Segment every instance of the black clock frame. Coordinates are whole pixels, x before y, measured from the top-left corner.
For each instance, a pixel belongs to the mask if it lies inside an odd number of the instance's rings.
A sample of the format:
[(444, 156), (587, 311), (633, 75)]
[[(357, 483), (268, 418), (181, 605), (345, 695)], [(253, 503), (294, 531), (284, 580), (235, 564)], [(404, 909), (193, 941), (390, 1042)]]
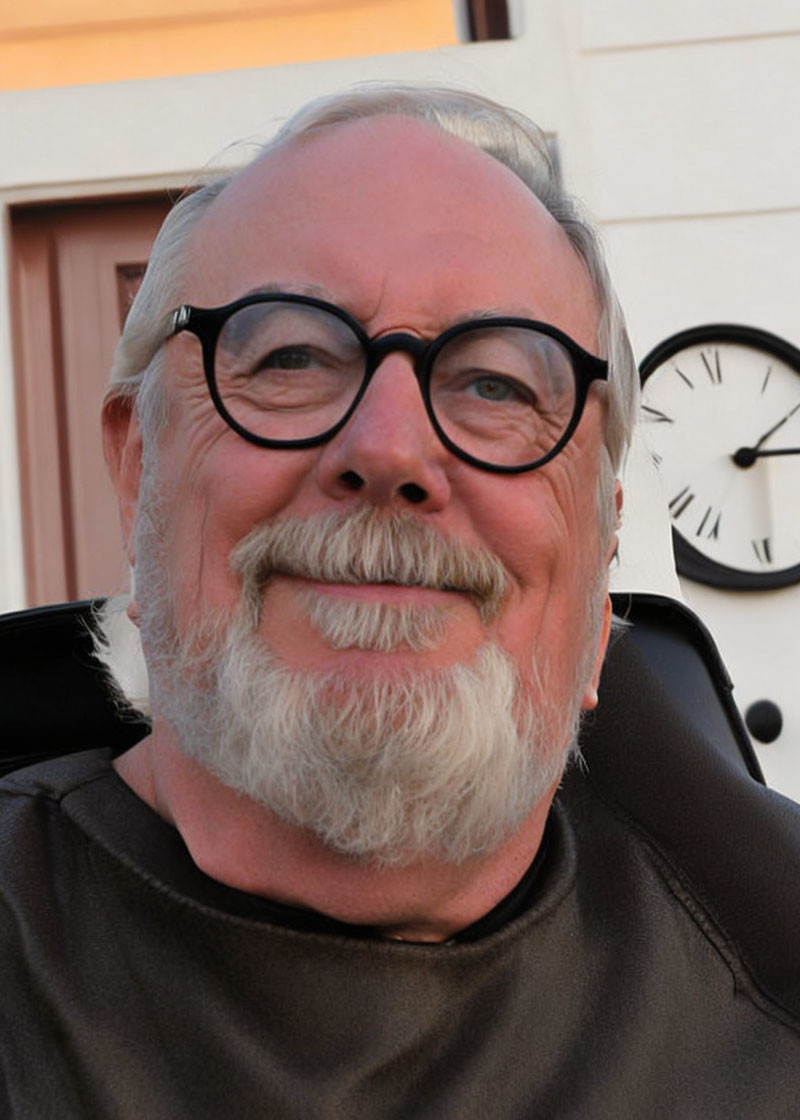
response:
[[(680, 331), (655, 346), (642, 360), (639, 367), (641, 385), (671, 357), (690, 346), (714, 343), (733, 343), (766, 353), (781, 360), (800, 376), (800, 350), (789, 342), (763, 329), (739, 324), (722, 323), (697, 326)], [(672, 536), (677, 570), (681, 575), (700, 583), (726, 590), (743, 591), (760, 591), (777, 589), (800, 583), (800, 564), (780, 570), (766, 573), (752, 572), (734, 568), (712, 560), (693, 547), (673, 525)]]

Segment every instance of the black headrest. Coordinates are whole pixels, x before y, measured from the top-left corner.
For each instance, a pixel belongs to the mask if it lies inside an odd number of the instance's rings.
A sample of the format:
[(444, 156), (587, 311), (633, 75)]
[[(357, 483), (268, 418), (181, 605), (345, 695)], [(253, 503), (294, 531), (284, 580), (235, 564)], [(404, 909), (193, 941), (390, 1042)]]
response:
[(0, 772), (6, 772), (36, 761), (94, 747), (110, 747), (117, 753), (127, 749), (147, 733), (147, 724), (121, 712), (106, 683), (103, 671), (93, 654), (90, 630), (93, 610), (100, 602), (84, 601), (44, 607), (0, 616), (0, 726), (2, 730), (0, 753)]

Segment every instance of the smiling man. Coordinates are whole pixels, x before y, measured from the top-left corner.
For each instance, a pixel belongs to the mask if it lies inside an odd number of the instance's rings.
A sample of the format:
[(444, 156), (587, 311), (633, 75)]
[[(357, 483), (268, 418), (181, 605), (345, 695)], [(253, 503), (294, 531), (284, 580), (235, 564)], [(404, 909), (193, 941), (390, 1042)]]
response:
[[(151, 734), (114, 762), (95, 753), (56, 764), (19, 787), (50, 819), (37, 841), (61, 867), (42, 923), (22, 921), (27, 947), (12, 1003), (36, 1062), (9, 1048), (7, 1100), (13, 1114), (105, 1117), (731, 1116), (730, 1060), (689, 1074), (685, 1096), (669, 1069), (694, 1061), (699, 1037), (769, 1055), (771, 1090), (798, 1054), (794, 1032), (744, 998), (732, 1007), (730, 969), (690, 903), (678, 902), (654, 853), (588, 798), (579, 780), (555, 796), (576, 746), (580, 713), (593, 708), (611, 621), (607, 579), (621, 497), (615, 474), (629, 436), (636, 399), (636, 370), (594, 233), (552, 175), (543, 138), (527, 120), (474, 96), (438, 90), (363, 89), (303, 109), (245, 171), (184, 198), (164, 225), (118, 350), (104, 411), (105, 438), (136, 588), (124, 605), (139, 629), (150, 680)], [(794, 1099), (788, 1081), (771, 1103)]]
[[(423, 121), (378, 114), (283, 140), (230, 184), (197, 220), (187, 239), (175, 335), (165, 346), (162, 384), (167, 424), (148, 460), (140, 420), (116, 394), (106, 406), (109, 457), (123, 498), (144, 646), (153, 677), (155, 722), (152, 735), (117, 764), (121, 776), (147, 801), (175, 821), (199, 867), (235, 885), (414, 940), (443, 940), (483, 915), (512, 888), (536, 851), (582, 708), (591, 707), (608, 629), (606, 582), (612, 513), (598, 527), (601, 451), (608, 407), (605, 364), (589, 355), (597, 349), (598, 299), (578, 252), (538, 199), (506, 166)], [(148, 515), (136, 519), (144, 460)], [(280, 842), (283, 870), (261, 857)], [(236, 823), (237, 850), (216, 841)], [(613, 504), (613, 491), (604, 477), (601, 501)]]

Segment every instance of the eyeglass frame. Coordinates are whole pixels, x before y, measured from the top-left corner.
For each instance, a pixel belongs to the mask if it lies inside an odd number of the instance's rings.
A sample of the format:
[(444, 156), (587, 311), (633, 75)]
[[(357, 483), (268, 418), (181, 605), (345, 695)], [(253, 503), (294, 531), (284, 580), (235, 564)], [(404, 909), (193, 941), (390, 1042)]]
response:
[[(405, 331), (371, 338), (361, 323), (343, 308), (318, 298), (297, 293), (264, 292), (249, 294), (217, 308), (203, 308), (183, 303), (173, 313), (169, 338), (183, 332), (192, 333), (201, 344), (205, 380), (213, 403), (219, 415), (241, 437), (258, 446), (274, 449), (302, 449), (318, 446), (330, 440), (341, 431), (356, 411), (380, 365), (390, 353), (402, 352), (411, 357), (414, 372), (428, 417), (437, 436), (446, 449), (463, 461), (479, 469), (499, 474), (518, 474), (537, 469), (556, 457), (566, 446), (580, 423), (590, 387), (594, 381), (608, 382), (608, 361), (590, 353), (558, 328), (537, 320), (511, 316), (487, 316), (456, 323), (428, 342)], [(287, 302), (314, 308), (332, 315), (349, 327), (361, 345), (365, 360), (362, 382), (345, 414), (332, 426), (317, 436), (286, 440), (257, 435), (244, 427), (229, 413), (220, 395), (216, 381), (215, 357), (218, 340), (226, 321), (235, 313), (248, 306), (275, 302)], [(478, 458), (456, 445), (441, 427), (430, 398), (430, 380), (436, 357), (453, 338), (473, 331), (504, 327), (534, 330), (558, 342), (568, 353), (575, 383), (575, 399), (570, 422), (552, 449), (539, 459), (520, 465), (494, 464)]]

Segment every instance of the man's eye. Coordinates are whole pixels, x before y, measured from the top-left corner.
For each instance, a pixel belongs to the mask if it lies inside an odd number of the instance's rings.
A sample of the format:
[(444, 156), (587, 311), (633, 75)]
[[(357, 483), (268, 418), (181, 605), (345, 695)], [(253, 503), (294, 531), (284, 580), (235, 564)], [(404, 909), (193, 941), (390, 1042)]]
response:
[(530, 395), (524, 387), (515, 382), (500, 376), (485, 375), (474, 379), (467, 387), (467, 391), (480, 399), (492, 402), (511, 402), (530, 403)]
[(258, 363), (256, 369), (305, 370), (311, 368), (315, 363), (314, 358), (308, 347), (300, 345), (287, 346), (268, 352)]

